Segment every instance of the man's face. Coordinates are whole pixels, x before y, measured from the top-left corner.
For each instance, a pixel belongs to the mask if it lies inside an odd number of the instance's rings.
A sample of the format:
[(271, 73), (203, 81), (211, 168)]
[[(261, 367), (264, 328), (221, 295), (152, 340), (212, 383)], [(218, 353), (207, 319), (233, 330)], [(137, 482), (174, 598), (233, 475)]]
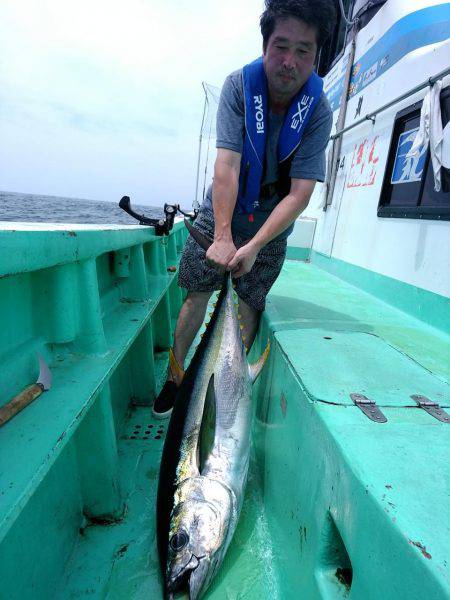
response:
[(267, 46), (263, 54), (263, 62), (269, 86), (269, 91), (277, 97), (289, 99), (295, 96), (312, 73), (317, 50), (316, 29), (295, 18), (290, 17), (285, 19), (278, 19), (274, 30), (268, 41)]

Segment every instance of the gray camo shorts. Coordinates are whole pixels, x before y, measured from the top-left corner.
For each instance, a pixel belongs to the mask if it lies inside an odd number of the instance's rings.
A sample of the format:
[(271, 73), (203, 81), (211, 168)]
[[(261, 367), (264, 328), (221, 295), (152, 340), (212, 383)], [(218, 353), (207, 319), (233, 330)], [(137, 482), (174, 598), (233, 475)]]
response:
[[(280, 273), (286, 255), (287, 239), (270, 241), (258, 254), (252, 269), (249, 273), (235, 280), (237, 295), (248, 305), (258, 311), (263, 311), (265, 307), (266, 296)], [(178, 277), (179, 286), (193, 292), (212, 292), (220, 289), (224, 277), (214, 268), (206, 264), (206, 253), (190, 235), (186, 241), (179, 268)], [(194, 225), (206, 238), (212, 240), (214, 235), (214, 216), (211, 210), (202, 208), (199, 213)], [(237, 248), (242, 247), (247, 240), (237, 234), (233, 234), (233, 239)]]

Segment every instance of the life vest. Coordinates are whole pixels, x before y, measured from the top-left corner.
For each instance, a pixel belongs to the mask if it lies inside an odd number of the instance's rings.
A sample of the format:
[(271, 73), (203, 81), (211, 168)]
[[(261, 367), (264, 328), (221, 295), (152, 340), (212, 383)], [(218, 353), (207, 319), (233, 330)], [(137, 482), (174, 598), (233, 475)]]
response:
[[(250, 222), (254, 211), (259, 205), (260, 191), (264, 170), (267, 135), (269, 104), (268, 86), (262, 58), (261, 57), (243, 67), (243, 83), (245, 110), (245, 134), (241, 161), (237, 202), (238, 211), (242, 214), (248, 214)], [(280, 133), (277, 152), (278, 156), (279, 170), (285, 174), (284, 178), (287, 182), (286, 171), (283, 167), (290, 164), (294, 153), (299, 145), (307, 124), (320, 98), (323, 87), (323, 81), (314, 71), (299, 92), (294, 98), (286, 114)]]

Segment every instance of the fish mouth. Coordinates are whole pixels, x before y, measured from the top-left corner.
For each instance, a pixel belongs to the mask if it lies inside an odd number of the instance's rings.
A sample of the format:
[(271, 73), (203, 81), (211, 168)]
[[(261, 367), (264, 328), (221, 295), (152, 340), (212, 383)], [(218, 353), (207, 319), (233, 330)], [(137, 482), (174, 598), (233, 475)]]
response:
[(200, 560), (196, 555), (192, 554), (187, 564), (177, 568), (176, 564), (171, 566), (171, 574), (168, 583), (168, 589), (171, 593), (182, 592), (182, 591), (187, 592), (189, 589), (190, 577), (191, 575), (199, 565)]
[(198, 599), (206, 587), (211, 564), (210, 560), (206, 555), (198, 561), (198, 565), (191, 573), (189, 580), (189, 600), (198, 600)]
[(172, 598), (175, 593), (183, 592), (189, 594), (189, 600), (198, 600), (204, 589), (210, 566), (210, 560), (206, 555), (199, 558), (192, 554), (188, 564), (182, 568), (174, 575), (173, 574), (168, 583), (168, 591)]

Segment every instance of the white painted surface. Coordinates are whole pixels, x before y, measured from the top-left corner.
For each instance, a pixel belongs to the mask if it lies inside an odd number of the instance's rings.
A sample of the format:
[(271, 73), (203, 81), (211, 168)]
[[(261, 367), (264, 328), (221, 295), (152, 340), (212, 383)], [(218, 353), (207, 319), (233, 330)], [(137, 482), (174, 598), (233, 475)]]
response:
[(311, 248), (313, 241), (316, 224), (316, 219), (301, 217), (295, 221), (293, 233), (289, 237), (289, 246), (297, 248)]
[[(320, 207), (323, 185), (318, 184), (305, 215), (317, 219), (313, 248), (322, 253), (377, 272), (445, 296), (450, 296), (450, 221), (391, 218), (378, 218), (377, 212), (395, 116), (401, 110), (422, 99), (426, 93), (425, 89), (380, 114), (373, 125), (370, 120), (344, 134), (341, 152), (341, 167), (338, 171), (332, 204), (325, 213)], [(372, 83), (348, 101), (346, 125), (373, 111), (449, 66), (450, 40), (418, 49), (403, 58)], [(355, 63), (398, 19), (415, 10), (443, 3), (438, 1), (396, 1), (390, 0), (358, 35)], [(342, 59), (325, 80), (325, 89), (330, 88), (329, 78), (334, 81), (343, 70)], [(363, 103), (360, 117), (355, 115), (359, 100), (363, 95)], [(356, 164), (360, 149), (364, 158), (361, 164)], [(450, 84), (450, 77), (445, 77), (444, 88)], [(339, 110), (334, 112), (334, 124), (337, 119)]]

